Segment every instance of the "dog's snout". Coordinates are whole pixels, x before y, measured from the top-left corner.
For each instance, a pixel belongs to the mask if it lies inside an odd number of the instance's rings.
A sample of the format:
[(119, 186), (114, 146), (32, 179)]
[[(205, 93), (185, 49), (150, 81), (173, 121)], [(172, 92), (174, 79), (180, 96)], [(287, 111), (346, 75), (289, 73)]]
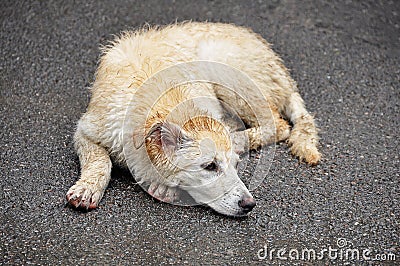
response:
[(256, 202), (253, 197), (245, 197), (238, 201), (239, 208), (240, 206), (245, 214), (249, 212), (255, 207), (256, 203)]

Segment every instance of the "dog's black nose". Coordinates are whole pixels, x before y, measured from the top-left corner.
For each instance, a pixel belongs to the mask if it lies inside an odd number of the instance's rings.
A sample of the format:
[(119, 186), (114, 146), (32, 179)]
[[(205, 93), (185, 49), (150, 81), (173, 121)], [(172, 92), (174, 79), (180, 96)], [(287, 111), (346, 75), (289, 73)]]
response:
[(253, 197), (243, 197), (238, 203), (238, 204), (242, 209), (244, 213), (248, 213), (249, 212), (255, 207), (256, 203), (256, 202)]

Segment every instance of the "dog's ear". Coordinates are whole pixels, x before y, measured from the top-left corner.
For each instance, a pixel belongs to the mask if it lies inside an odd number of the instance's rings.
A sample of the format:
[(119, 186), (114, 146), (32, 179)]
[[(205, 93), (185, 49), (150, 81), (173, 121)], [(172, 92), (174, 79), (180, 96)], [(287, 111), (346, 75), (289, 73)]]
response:
[(168, 122), (160, 122), (153, 125), (149, 131), (146, 136), (146, 141), (150, 141), (154, 144), (159, 146), (165, 153), (170, 154), (180, 149), (186, 145), (192, 140), (182, 128), (178, 125), (174, 123)]

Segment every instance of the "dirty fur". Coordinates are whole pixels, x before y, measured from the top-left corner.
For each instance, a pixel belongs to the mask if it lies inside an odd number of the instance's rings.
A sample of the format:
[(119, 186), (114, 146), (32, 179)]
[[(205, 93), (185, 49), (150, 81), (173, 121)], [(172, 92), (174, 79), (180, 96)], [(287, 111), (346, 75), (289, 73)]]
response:
[[(312, 116), (307, 112), (294, 80), (290, 76), (281, 59), (270, 49), (270, 45), (260, 36), (248, 29), (228, 24), (187, 22), (163, 27), (148, 28), (124, 33), (102, 49), (102, 54), (94, 83), (91, 87), (91, 99), (86, 112), (79, 121), (74, 139), (81, 166), (81, 177), (67, 193), (67, 199), (72, 206), (90, 209), (97, 207), (109, 182), (112, 166), (111, 157), (115, 162), (134, 170), (137, 182), (147, 184), (148, 192), (153, 196), (167, 202), (174, 202), (179, 196), (178, 188), (184, 189), (199, 203), (206, 204), (222, 214), (238, 216), (246, 214), (255, 203), (250, 193), (240, 180), (234, 167), (238, 159), (237, 139), (246, 138), (250, 149), (256, 149), (263, 145), (285, 140), (289, 143), (293, 155), (310, 164), (317, 164), (321, 157), (317, 149), (318, 141), (317, 130)], [(175, 65), (199, 60), (215, 62), (229, 66), (246, 74), (256, 86), (258, 90), (238, 87), (236, 94), (222, 88), (217, 84), (194, 82), (186, 84), (174, 84), (174, 77), (156, 77), (162, 71)], [(244, 131), (234, 132), (234, 127), (224, 123), (224, 108), (215, 101), (202, 101), (199, 97), (205, 97), (223, 102), (233, 108), (247, 127)], [(215, 182), (209, 185), (203, 179), (213, 177)], [(178, 79), (185, 73), (177, 71), (172, 74)], [(247, 102), (239, 98), (240, 94), (246, 95)], [(233, 79), (226, 75), (225, 80)], [(294, 125), (291, 129), (288, 120)]]

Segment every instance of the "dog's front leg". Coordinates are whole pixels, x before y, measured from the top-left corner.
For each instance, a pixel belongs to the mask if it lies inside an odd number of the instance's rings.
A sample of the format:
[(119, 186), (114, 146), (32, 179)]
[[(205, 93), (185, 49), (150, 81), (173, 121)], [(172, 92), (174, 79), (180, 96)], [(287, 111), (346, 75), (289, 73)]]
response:
[(275, 126), (262, 126), (250, 128), (245, 130), (249, 140), (249, 149), (256, 149), (262, 146), (286, 140), (290, 135), (290, 127), (287, 121), (279, 117), (275, 117), (274, 122), (275, 120)]
[(75, 135), (75, 147), (80, 159), (81, 169), (81, 175), (78, 181), (68, 190), (66, 197), (68, 202), (73, 206), (77, 208), (89, 209), (93, 209), (97, 207), (110, 180), (112, 164), (108, 153), (106, 149), (93, 142), (89, 139), (78, 129)]
[(147, 191), (151, 196), (163, 202), (169, 203), (173, 203), (179, 199), (179, 193), (176, 187), (171, 187), (167, 186), (164, 184), (156, 182), (152, 182), (149, 187)]
[(275, 118), (275, 126), (262, 126), (249, 128), (243, 131), (239, 131), (235, 132), (231, 135), (235, 152), (239, 153), (239, 154), (248, 150), (253, 150), (257, 149), (262, 146), (285, 140), (289, 137), (290, 133), (290, 127), (287, 121), (281, 118)]

